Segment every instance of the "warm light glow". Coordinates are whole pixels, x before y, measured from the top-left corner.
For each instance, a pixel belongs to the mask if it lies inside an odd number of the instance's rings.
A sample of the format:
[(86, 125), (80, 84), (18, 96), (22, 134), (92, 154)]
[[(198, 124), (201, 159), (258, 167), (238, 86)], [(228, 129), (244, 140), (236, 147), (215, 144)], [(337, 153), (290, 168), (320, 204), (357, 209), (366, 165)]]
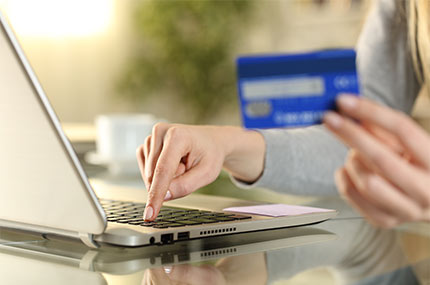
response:
[(112, 16), (113, 4), (113, 0), (0, 0), (0, 6), (7, 15), (17, 33), (22, 36), (39, 37), (81, 37), (93, 35), (101, 33), (106, 30), (109, 25)]

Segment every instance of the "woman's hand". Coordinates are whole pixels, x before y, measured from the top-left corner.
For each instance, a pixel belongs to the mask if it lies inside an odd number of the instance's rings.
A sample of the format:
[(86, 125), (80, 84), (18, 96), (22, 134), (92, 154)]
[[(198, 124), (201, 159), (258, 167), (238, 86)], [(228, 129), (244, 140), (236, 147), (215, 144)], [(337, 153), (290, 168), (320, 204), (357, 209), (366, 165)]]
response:
[(376, 104), (366, 99), (348, 95), (344, 95), (339, 97), (337, 102), (340, 114), (330, 112), (325, 115), (324, 120), (326, 127), (351, 148), (344, 166), (336, 172), (335, 179), (339, 192), (365, 217), (371, 222), (382, 227), (392, 227), (403, 222), (416, 221), (430, 221), (430, 136), (408, 117), (402, 113)]
[(198, 266), (186, 264), (180, 265), (166, 266), (162, 268), (147, 269), (144, 274), (142, 284), (150, 284), (155, 285), (160, 284), (164, 285), (173, 284), (184, 284), (191, 285), (195, 284), (216, 285), (227, 285), (231, 284), (238, 285), (258, 285), (267, 283), (267, 274), (265, 253), (257, 253), (223, 258), (214, 265), (202, 265)]
[(265, 148), (264, 139), (259, 133), (234, 127), (195, 126), (160, 123), (154, 127), (151, 135), (147, 137), (144, 144), (137, 149), (137, 157), (142, 176), (149, 193), (147, 204), (144, 215), (144, 220), (154, 220), (158, 214), (163, 201), (180, 198), (214, 181), (223, 167), (233, 175), (238, 178), (245, 181), (255, 181), (262, 172)]
[(144, 277), (142, 281), (142, 285), (167, 285), (171, 284), (177, 285), (181, 284), (188, 285), (198, 285), (202, 284), (213, 285), (226, 285), (227, 283), (222, 273), (215, 266), (207, 265), (196, 266), (185, 264), (184, 265), (166, 266), (162, 268), (147, 269), (144, 273)]

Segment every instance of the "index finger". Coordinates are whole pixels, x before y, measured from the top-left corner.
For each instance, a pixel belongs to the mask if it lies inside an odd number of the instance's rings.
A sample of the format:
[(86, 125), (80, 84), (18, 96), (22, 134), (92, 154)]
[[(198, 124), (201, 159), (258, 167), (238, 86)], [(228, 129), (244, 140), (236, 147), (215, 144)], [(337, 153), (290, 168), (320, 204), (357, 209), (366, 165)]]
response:
[(175, 176), (178, 166), (181, 162), (181, 159), (184, 155), (186, 150), (185, 145), (182, 140), (176, 138), (169, 129), (169, 134), (166, 134), (166, 138), (154, 171), (150, 190), (149, 190), (147, 203), (144, 214), (144, 219), (150, 221), (154, 220), (157, 216), (159, 212), (171, 182)]
[(430, 137), (414, 122), (407, 116), (399, 111), (393, 110), (375, 103), (365, 98), (358, 98), (357, 96), (347, 95), (341, 95), (336, 101), (341, 112), (350, 117), (368, 123), (376, 125), (396, 136), (404, 147), (410, 152), (414, 159), (416, 161), (427, 168), (430, 168), (430, 152), (422, 152), (424, 146), (430, 147)]

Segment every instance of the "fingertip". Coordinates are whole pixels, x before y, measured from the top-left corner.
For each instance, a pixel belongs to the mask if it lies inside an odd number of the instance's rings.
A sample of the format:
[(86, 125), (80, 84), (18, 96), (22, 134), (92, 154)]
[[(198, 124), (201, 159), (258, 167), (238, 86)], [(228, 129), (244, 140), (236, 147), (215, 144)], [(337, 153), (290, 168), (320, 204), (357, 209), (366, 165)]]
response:
[(141, 157), (142, 152), (143, 154), (143, 145), (141, 145), (137, 147), (136, 150), (136, 156), (139, 160)]
[(154, 210), (152, 206), (148, 205), (145, 208), (144, 214), (143, 217), (145, 221), (152, 221), (153, 219), (154, 214)]
[(336, 100), (338, 106), (342, 109), (347, 110), (351, 110), (355, 109), (358, 105), (359, 103), (359, 99), (356, 95), (348, 94), (342, 94), (338, 96)]
[(325, 113), (323, 119), (324, 124), (326, 124), (329, 128), (334, 129), (339, 129), (341, 126), (343, 122), (343, 120), (342, 116), (341, 116), (335, 112), (331, 111), (329, 111)]

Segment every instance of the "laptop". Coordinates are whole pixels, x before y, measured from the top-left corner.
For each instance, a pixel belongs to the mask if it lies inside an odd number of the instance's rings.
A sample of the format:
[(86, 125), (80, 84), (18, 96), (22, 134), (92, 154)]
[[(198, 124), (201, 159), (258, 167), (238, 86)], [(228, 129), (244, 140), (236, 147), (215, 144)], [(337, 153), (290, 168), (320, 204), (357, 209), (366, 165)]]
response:
[[(142, 215), (145, 204), (143, 190), (128, 195), (125, 191), (96, 193), (92, 187), (69, 141), (62, 130), (60, 123), (10, 27), (0, 10), (0, 183), (0, 227), (36, 232), (46, 237), (52, 235), (79, 239), (89, 247), (97, 248), (102, 243), (133, 247), (155, 244), (168, 244), (180, 240), (185, 240), (245, 232), (312, 224), (326, 220), (336, 215), (336, 211), (277, 217), (243, 214), (221, 211), (232, 205), (229, 199), (221, 201), (214, 197), (194, 195), (190, 198), (166, 203), (156, 221), (152, 223), (143, 222)], [(184, 201), (194, 201), (184, 208)]]

